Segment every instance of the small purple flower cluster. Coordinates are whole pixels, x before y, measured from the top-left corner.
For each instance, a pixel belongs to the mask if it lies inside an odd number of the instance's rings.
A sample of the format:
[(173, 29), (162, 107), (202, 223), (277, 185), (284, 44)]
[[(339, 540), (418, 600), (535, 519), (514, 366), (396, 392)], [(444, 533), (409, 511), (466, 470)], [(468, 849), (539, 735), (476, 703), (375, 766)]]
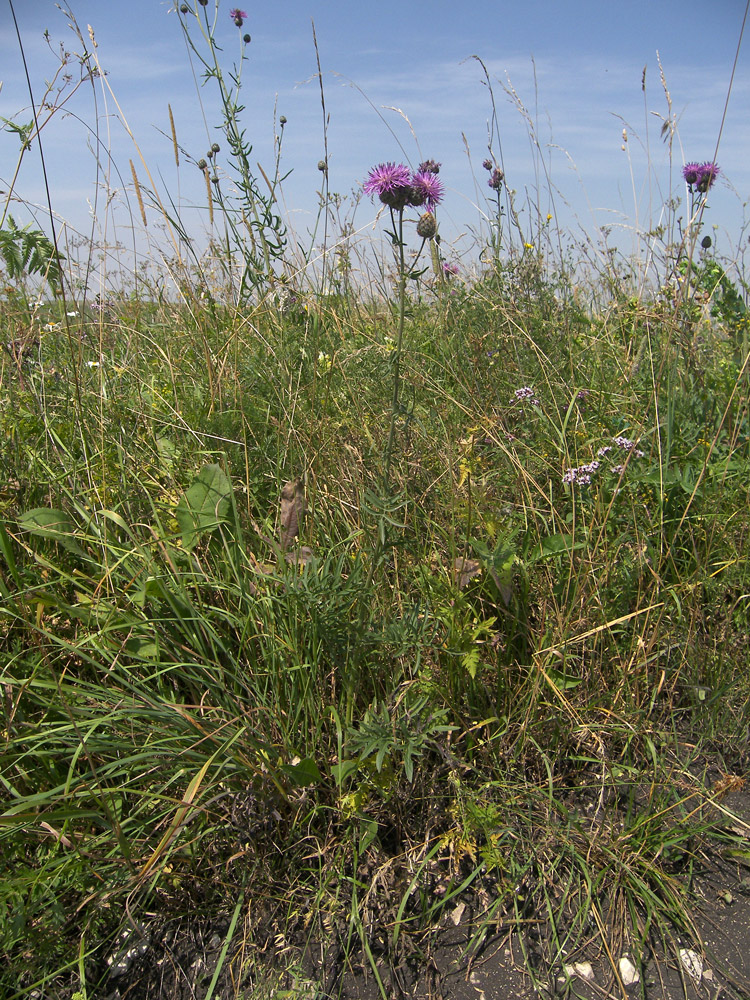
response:
[(382, 204), (401, 212), (406, 206), (425, 206), (429, 212), (433, 212), (444, 196), (444, 188), (437, 175), (441, 164), (433, 160), (427, 160), (420, 164), (417, 171), (411, 172), (407, 166), (390, 162), (382, 163), (371, 169), (363, 187), (364, 192), (371, 196), (377, 195)]
[(694, 187), (698, 192), (705, 193), (710, 189), (720, 172), (720, 168), (716, 163), (710, 162), (705, 162), (701, 164), (696, 162), (692, 162), (685, 165), (682, 171), (684, 179), (691, 189)]
[(523, 402), (528, 400), (532, 406), (541, 406), (539, 399), (535, 395), (533, 388), (526, 386), (515, 390), (510, 402), (513, 403)]
[(483, 161), (483, 168), (491, 173), (488, 182), (488, 186), (495, 191), (499, 191), (502, 185), (504, 179), (504, 175), (503, 171), (496, 167), (491, 159), (487, 159)]
[(596, 460), (576, 468), (571, 468), (566, 471), (562, 478), (563, 483), (580, 485), (585, 486), (590, 485), (592, 475), (598, 471), (601, 463)]
[(443, 270), (446, 277), (450, 277), (458, 275), (459, 271), (459, 266), (455, 263), (445, 261), (442, 266)]
[(637, 442), (622, 436), (613, 438), (614, 443), (620, 448), (625, 451), (632, 452), (633, 456), (637, 458), (641, 458), (644, 457), (644, 452), (636, 447)]

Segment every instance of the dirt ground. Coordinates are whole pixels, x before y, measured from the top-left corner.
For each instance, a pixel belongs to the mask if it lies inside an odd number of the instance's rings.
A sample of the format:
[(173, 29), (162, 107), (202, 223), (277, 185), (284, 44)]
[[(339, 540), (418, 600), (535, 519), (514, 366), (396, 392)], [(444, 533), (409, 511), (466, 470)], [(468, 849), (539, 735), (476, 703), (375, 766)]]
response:
[[(590, 948), (578, 949), (567, 968), (544, 969), (539, 944), (544, 938), (544, 926), (522, 938), (517, 930), (488, 935), (478, 950), (472, 950), (479, 896), (475, 885), (446, 908), (436, 933), (395, 968), (374, 953), (370, 960), (345, 961), (343, 949), (315, 947), (308, 941), (297, 949), (269, 945), (268, 951), (251, 962), (226, 961), (213, 987), (213, 998), (251, 1000), (376, 1000), (384, 994), (391, 1000), (531, 1000), (546, 998), (641, 1000), (750, 1000), (750, 791), (743, 787), (726, 795), (718, 804), (723, 823), (748, 845), (747, 853), (740, 848), (730, 857), (725, 850), (711, 857), (704, 851), (699, 869), (692, 873), (693, 919), (702, 947), (681, 938), (678, 931), (662, 948), (656, 944), (644, 955), (608, 953), (592, 932)], [(122, 947), (119, 959), (111, 961), (107, 989), (100, 1000), (204, 1000), (209, 994), (228, 924), (226, 917), (213, 921), (197, 915), (195, 921), (153, 923), (138, 942), (134, 936)], [(254, 970), (236, 977), (240, 967)], [(377, 983), (373, 962), (382, 985)]]

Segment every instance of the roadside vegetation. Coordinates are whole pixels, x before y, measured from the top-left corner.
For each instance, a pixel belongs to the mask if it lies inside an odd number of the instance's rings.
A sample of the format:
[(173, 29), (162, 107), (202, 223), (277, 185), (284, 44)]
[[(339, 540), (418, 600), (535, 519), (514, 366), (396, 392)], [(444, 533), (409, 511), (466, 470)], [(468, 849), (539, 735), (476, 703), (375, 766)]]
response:
[[(0, 482), (0, 991), (5, 997), (153, 996), (157, 963), (165, 998), (190, 983), (196, 997), (334, 997), (352, 968), (364, 966), (381, 996), (392, 995), (394, 968), (428, 966), (437, 927), (463, 900), (472, 902), (474, 948), (494, 934), (515, 934), (532, 984), (546, 988), (570, 962), (611, 955), (611, 990), (619, 996), (623, 953), (638, 967), (655, 949), (702, 948), (691, 920), (691, 879), (707, 857), (722, 854), (750, 864), (746, 837), (728, 822), (720, 798), (747, 774), (750, 480), (747, 288), (739, 261), (718, 256), (701, 221), (722, 180), (711, 164), (688, 164), (681, 214), (689, 223), (649, 236), (649, 270), (613, 251), (597, 266), (564, 253), (552, 219), (527, 229), (491, 135), (485, 176), (489, 218), (470, 269), (438, 241), (440, 165), (428, 160), (416, 174), (374, 168), (364, 192), (382, 213), (385, 252), (336, 231), (322, 263), (291, 238), (277, 209), (281, 161), (258, 178), (241, 124), (240, 76), (222, 71), (213, 39), (214, 4), (181, 4), (180, 23), (225, 109), (222, 143), (188, 169), (205, 172), (208, 209), (224, 234), (204, 253), (182, 226), (178, 209), (132, 167), (134, 212), (160, 211), (174, 254), (97, 295), (69, 279), (71, 261), (56, 254), (54, 239), (3, 214), (2, 233)], [(322, 162), (321, 220), (333, 231), (341, 204), (328, 191)], [(17, 136), (26, 157), (34, 129)]]

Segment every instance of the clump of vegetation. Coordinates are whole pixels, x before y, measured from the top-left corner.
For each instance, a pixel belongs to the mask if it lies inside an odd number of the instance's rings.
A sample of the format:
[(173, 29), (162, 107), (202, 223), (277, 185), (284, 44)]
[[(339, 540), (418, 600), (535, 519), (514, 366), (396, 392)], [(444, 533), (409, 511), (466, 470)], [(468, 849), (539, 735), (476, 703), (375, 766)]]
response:
[[(747, 288), (736, 271), (690, 235), (668, 245), (674, 266), (650, 289), (599, 273), (588, 289), (529, 240), (504, 243), (503, 174), (493, 153), (487, 161), (493, 224), (474, 278), (458, 284), (437, 239), (438, 165), (428, 160), (415, 174), (390, 162), (375, 169), (367, 183), (390, 213), (394, 279), (390, 295), (372, 299), (346, 278), (335, 295), (296, 283), (275, 195), (283, 179), (279, 161), (259, 185), (241, 123), (240, 72), (224, 77), (206, 1), (179, 5), (181, 27), (220, 97), (236, 192), (229, 198), (205, 161), (209, 207), (228, 224), (218, 269), (208, 269), (172, 206), (164, 219), (179, 236), (172, 297), (147, 276), (93, 301), (71, 282), (51, 240), (12, 221), (0, 236), (7, 288), (2, 296), (0, 555), (1, 770), (0, 984), (8, 997), (104, 996), (116, 988), (178, 996), (182, 976), (199, 996), (334, 995), (346, 967), (361, 961), (385, 997), (392, 969), (425, 963), (439, 919), (463, 900), (472, 899), (476, 948), (490, 934), (515, 928), (535, 984), (600, 948), (645, 962), (648, 951), (678, 935), (693, 941), (688, 876), (706, 844), (731, 851), (738, 840), (713, 805), (747, 763), (748, 511), (750, 485)], [(424, 269), (406, 262), (405, 208), (423, 208), (415, 234), (432, 253)], [(704, 163), (689, 185), (694, 228), (719, 169)], [(141, 205), (164, 202), (132, 173)], [(721, 790), (706, 761), (722, 764)]]

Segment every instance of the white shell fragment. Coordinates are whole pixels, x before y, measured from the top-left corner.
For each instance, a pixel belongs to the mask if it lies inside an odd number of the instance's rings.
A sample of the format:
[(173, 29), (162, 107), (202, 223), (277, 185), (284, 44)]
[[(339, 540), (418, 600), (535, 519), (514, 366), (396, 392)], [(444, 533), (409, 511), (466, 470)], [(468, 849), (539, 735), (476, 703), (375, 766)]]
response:
[(624, 986), (630, 986), (640, 981), (640, 974), (635, 966), (627, 956), (622, 956), (619, 961), (619, 974)]
[(695, 982), (700, 982), (703, 976), (703, 959), (699, 954), (690, 949), (680, 949), (679, 956), (682, 965), (685, 970)]

